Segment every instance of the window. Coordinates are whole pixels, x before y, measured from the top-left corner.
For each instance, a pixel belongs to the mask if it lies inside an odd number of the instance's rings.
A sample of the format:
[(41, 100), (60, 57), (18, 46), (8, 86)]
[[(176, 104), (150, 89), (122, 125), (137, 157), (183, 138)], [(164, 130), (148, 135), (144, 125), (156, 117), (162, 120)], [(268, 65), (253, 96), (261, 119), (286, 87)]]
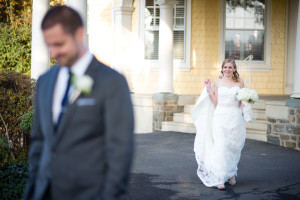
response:
[(158, 52), (159, 44), (159, 25), (160, 19), (159, 21), (160, 11), (159, 6), (154, 3), (154, 0), (146, 0), (145, 13), (145, 40), (144, 38), (145, 46), (145, 59), (150, 59), (157, 60), (159, 51)]
[(234, 58), (237, 62), (242, 61), (252, 56), (252, 69), (261, 70), (265, 69), (269, 69), (270, 46), (268, 39), (267, 41), (268, 29), (267, 23), (269, 19), (267, 13), (267, 9), (266, 0), (225, 0), (225, 12), (223, 16), (225, 16), (223, 32), (223, 49), (222, 55), (222, 60), (225, 58)]
[[(186, 21), (188, 17), (190, 19), (190, 0), (178, 0), (176, 5), (174, 5), (173, 14), (173, 51), (174, 67), (184, 69), (190, 69), (189, 59), (190, 59), (190, 21)], [(160, 12), (159, 5), (155, 4), (155, 0), (143, 0), (144, 2), (143, 11), (144, 9), (143, 17), (141, 26), (143, 26), (142, 32), (144, 43), (144, 59), (152, 64), (149, 64), (157, 67), (157, 61), (159, 58), (159, 34), (160, 16)]]

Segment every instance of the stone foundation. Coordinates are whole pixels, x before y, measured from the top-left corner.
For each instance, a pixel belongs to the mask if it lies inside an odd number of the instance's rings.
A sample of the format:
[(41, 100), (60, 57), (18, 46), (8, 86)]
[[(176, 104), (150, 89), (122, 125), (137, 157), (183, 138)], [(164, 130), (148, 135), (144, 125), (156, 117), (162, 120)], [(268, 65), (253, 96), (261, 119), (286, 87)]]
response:
[(153, 130), (161, 130), (162, 128), (162, 122), (165, 121), (173, 121), (173, 114), (179, 112), (183, 112), (184, 107), (182, 106), (178, 106), (178, 96), (177, 94), (169, 93), (156, 93), (154, 94), (153, 95)]
[[(300, 99), (288, 99), (285, 106), (280, 109), (275, 109), (274, 105), (270, 105), (269, 109), (272, 109), (273, 114), (267, 115), (268, 119), (267, 140), (271, 143), (285, 147), (291, 148), (293, 149), (300, 150)], [(284, 118), (281, 117), (284, 116)]]

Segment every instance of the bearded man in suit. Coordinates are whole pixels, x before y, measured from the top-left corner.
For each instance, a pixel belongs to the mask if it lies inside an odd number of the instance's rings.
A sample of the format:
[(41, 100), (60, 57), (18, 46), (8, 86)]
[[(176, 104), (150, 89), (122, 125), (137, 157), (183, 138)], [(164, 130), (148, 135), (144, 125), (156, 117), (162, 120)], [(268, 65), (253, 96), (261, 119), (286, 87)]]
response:
[(42, 22), (42, 29), (45, 41), (49, 48), (51, 56), (56, 59), (58, 65), (52, 68), (38, 79), (35, 99), (34, 114), (34, 119), (31, 148), (29, 154), (29, 178), (24, 195), (24, 199), (84, 200), (101, 199), (105, 200), (126, 199), (127, 195), (128, 178), (133, 154), (133, 113), (129, 90), (125, 78), (120, 74), (97, 60), (84, 45), (84, 29), (82, 20), (77, 12), (68, 6), (58, 6), (50, 9), (46, 14)]

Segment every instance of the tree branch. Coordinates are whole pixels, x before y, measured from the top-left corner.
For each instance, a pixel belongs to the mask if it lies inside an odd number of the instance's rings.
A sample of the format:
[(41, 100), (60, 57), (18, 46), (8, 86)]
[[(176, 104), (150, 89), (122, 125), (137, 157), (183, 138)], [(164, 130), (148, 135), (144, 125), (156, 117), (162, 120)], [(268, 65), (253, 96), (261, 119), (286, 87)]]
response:
[[(0, 112), (0, 117), (5, 128), (5, 136), (7, 140), (9, 145), (9, 149), (12, 150), (12, 142), (9, 136), (8, 128), (7, 125), (4, 120)], [(10, 151), (13, 158), (15, 159), (15, 157), (13, 153), (11, 152), (13, 151)]]

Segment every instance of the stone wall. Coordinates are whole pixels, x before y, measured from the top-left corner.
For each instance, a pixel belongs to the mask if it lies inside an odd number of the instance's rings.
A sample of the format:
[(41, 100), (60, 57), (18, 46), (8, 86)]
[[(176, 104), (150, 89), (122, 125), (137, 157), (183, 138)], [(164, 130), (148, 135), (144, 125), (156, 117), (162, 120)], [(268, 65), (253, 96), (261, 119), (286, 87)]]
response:
[[(280, 116), (287, 116), (286, 119), (278, 118), (277, 119), (275, 114), (272, 116), (268, 116), (268, 121), (267, 138), (268, 142), (285, 147), (291, 148), (293, 149), (300, 150), (300, 108), (295, 106), (296, 107), (291, 107), (289, 103), (287, 101), (287, 105), (285, 106), (287, 113), (282, 113), (283, 110), (277, 109), (273, 110), (273, 113), (279, 111)], [(272, 104), (272, 106), (268, 108), (270, 109), (274, 109)]]
[(182, 106), (178, 106), (178, 95), (174, 94), (157, 93), (153, 95), (153, 130), (161, 130), (162, 128), (162, 122), (165, 121), (173, 121), (173, 114), (179, 112), (183, 112), (184, 107)]

